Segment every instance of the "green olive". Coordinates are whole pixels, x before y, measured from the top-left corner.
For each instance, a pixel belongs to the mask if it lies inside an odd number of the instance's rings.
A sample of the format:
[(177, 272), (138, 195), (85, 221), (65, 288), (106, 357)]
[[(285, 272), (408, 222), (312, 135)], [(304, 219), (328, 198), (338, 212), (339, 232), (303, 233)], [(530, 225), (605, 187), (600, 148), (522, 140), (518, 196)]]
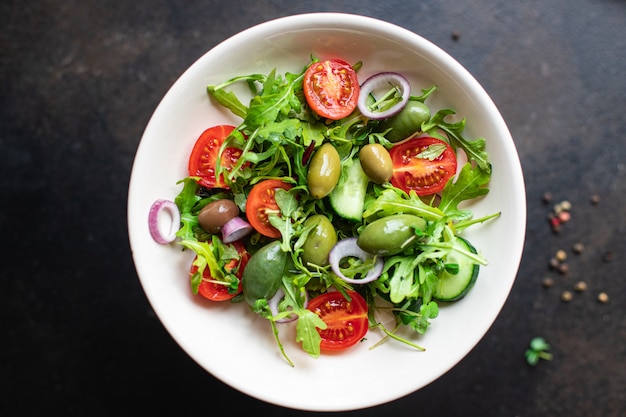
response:
[(387, 182), (391, 179), (393, 172), (393, 164), (389, 152), (380, 144), (375, 143), (373, 144), (367, 144), (360, 150), (359, 155), (360, 164), (368, 178), (375, 183), (380, 184)]
[(430, 109), (423, 103), (419, 101), (410, 100), (400, 112), (393, 116), (380, 122), (375, 130), (382, 132), (390, 128), (392, 129), (384, 136), (391, 142), (398, 142), (406, 138), (416, 132), (421, 130), (422, 123), (430, 120)]
[(324, 266), (328, 264), (328, 254), (337, 242), (337, 234), (333, 225), (327, 217), (320, 214), (310, 216), (303, 225), (307, 227), (315, 225), (308, 235), (303, 247), (302, 259), (305, 266), (309, 263), (320, 266)]
[(245, 300), (250, 306), (254, 306), (257, 300), (262, 299), (271, 299), (276, 293), (282, 281), (282, 278), (289, 266), (288, 257), (287, 253), (281, 249), (281, 243), (278, 239), (265, 245), (261, 248), (250, 257), (242, 275), (242, 288)]
[(337, 151), (331, 143), (325, 143), (314, 154), (310, 162), (307, 177), (309, 191), (312, 196), (317, 199), (325, 198), (335, 187), (339, 179), (341, 171), (341, 163), (339, 155)]
[(378, 219), (367, 225), (362, 231), (357, 240), (357, 245), (362, 249), (370, 253), (383, 256), (392, 255), (402, 252), (416, 237), (416, 230), (425, 230), (426, 226), (426, 221), (420, 217), (408, 214), (395, 214)]

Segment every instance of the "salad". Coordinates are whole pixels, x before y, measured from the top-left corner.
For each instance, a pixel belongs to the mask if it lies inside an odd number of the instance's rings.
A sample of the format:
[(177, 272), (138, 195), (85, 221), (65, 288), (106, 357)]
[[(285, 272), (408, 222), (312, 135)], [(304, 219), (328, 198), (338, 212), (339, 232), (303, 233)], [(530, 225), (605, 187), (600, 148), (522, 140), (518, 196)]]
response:
[[(242, 119), (238, 126), (218, 124), (208, 127), (197, 140), (188, 159), (188, 176), (180, 181), (182, 188), (174, 201), (156, 200), (149, 213), (150, 232), (157, 243), (178, 245), (195, 253), (189, 272), (191, 292), (214, 301), (242, 304), (267, 320), (283, 357), (293, 367), (280, 338), (281, 323), (296, 322), (296, 341), (313, 358), (324, 352), (346, 350), (363, 340), (368, 330), (384, 332), (381, 342), (391, 339), (423, 351), (413, 337), (401, 337), (397, 329), (406, 328), (423, 335), (439, 313), (439, 304), (458, 301), (470, 291), (487, 259), (462, 235), (465, 228), (499, 217), (499, 212), (478, 218), (460, 203), (487, 195), (492, 169), (483, 138), (468, 140), (463, 135), (466, 121), (447, 122), (454, 109), (431, 110), (426, 102), (437, 90), (436, 84), (415, 92), (403, 74), (391, 72), (378, 73), (361, 82), (357, 74), (364, 64), (314, 58), (298, 72), (241, 75), (207, 88), (209, 98)], [(165, 210), (171, 214), (174, 226), (168, 235), (161, 232), (158, 217)], [(251, 98), (246, 102), (232, 90), (236, 83), (248, 86)], [(389, 329), (379, 320), (380, 314), (395, 317), (395, 326)], [(456, 155), (461, 151), (467, 158), (461, 167)]]

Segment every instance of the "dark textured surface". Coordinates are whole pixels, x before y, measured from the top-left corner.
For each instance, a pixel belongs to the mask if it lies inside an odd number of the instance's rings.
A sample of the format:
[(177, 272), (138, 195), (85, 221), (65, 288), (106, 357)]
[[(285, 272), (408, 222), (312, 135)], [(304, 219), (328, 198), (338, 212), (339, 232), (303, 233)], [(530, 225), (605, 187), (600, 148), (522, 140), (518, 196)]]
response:
[[(244, 28), (277, 17), (311, 11), (338, 11), (358, 13), (390, 21), (428, 38), (456, 58), (482, 83), (504, 115), (518, 148), (527, 183), (528, 211), (527, 241), (518, 277), (502, 313), (482, 341), (460, 364), (428, 387), (392, 403), (342, 415), (503, 416), (622, 416), (626, 405), (626, 162), (626, 75), (626, 2), (622, 0), (434, 1), (343, 1), (334, 6), (274, 0), (237, 1), (7, 1), (0, 3), (0, 233), (3, 243), (0, 300), (0, 415), (148, 415), (157, 411), (185, 415), (253, 411), (259, 415), (291, 416), (309, 414), (268, 405), (233, 390), (202, 370), (175, 344), (155, 316), (139, 284), (131, 259), (126, 226), (126, 194), (134, 154), (150, 114), (176, 78), (208, 49)], [(572, 202), (572, 220), (554, 235), (545, 219), (553, 207), (542, 202), (543, 192), (551, 192), (556, 202), (566, 199)], [(544, 336), (552, 346), (553, 360), (531, 368), (524, 361), (524, 351), (533, 336)], [(563, 275), (548, 268), (548, 261), (559, 248), (568, 251), (569, 272)], [(589, 287), (568, 303), (560, 302), (560, 294), (582, 279)], [(545, 290), (540, 283), (547, 275), (556, 281), (553, 287)], [(607, 292), (610, 302), (601, 305), (596, 298), (599, 292)], [(570, 248), (581, 241), (586, 250), (576, 256)], [(601, 196), (599, 204), (590, 204), (591, 195)]]

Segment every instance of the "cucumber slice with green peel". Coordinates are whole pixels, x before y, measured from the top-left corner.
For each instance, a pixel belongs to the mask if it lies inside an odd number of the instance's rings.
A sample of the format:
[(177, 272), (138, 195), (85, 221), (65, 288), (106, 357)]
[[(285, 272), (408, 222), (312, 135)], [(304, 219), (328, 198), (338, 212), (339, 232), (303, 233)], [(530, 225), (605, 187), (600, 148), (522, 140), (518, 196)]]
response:
[(476, 249), (465, 239), (457, 236), (451, 251), (447, 256), (445, 260), (446, 264), (458, 264), (458, 271), (455, 275), (445, 270), (440, 274), (438, 282), (433, 290), (433, 298), (439, 301), (457, 301), (464, 297), (474, 285), (477, 279), (479, 272), (479, 265), (474, 262), (471, 258), (462, 253), (465, 252), (477, 253)]
[(362, 218), (366, 192), (369, 180), (361, 166), (358, 158), (354, 158), (351, 164), (342, 174), (346, 178), (340, 178), (339, 184), (335, 188), (330, 195), (330, 203), (337, 214), (343, 218), (359, 222)]

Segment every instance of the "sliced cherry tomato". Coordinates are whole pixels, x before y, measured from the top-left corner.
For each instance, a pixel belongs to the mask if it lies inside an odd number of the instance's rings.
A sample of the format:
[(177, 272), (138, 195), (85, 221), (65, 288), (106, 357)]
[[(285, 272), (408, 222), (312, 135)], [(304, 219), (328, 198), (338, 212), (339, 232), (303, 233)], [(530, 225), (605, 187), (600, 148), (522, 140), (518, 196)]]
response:
[[(203, 186), (209, 188), (228, 188), (224, 180), (223, 173), (216, 179), (216, 166), (220, 148), (228, 136), (235, 128), (234, 126), (224, 125), (219, 125), (206, 129), (197, 140), (191, 153), (188, 164), (189, 175), (200, 177), (199, 183)], [(221, 167), (228, 171), (232, 170), (233, 166), (237, 163), (242, 153), (241, 150), (235, 147), (229, 147), (223, 150), (220, 160)]]
[[(225, 272), (231, 273), (235, 269), (235, 276), (240, 279), (237, 292), (229, 292), (227, 285), (215, 283), (213, 278), (208, 267), (203, 272), (203, 281), (199, 284), (198, 293), (209, 300), (216, 301), (223, 301), (231, 299), (242, 291), (241, 278), (250, 256), (243, 244), (239, 242), (230, 243), (235, 247), (239, 255), (239, 259), (232, 259), (224, 266)], [(192, 263), (190, 270), (190, 275), (197, 273), (197, 266)]]
[(322, 330), (318, 328), (321, 338), (320, 350), (333, 351), (337, 351), (346, 349), (354, 345), (364, 337), (368, 330), (368, 307), (364, 298), (359, 294), (352, 291), (348, 291), (351, 301), (347, 300), (340, 291), (333, 291), (324, 293), (310, 300), (307, 306), (308, 309), (316, 314), (327, 324), (327, 328)]
[(393, 164), (393, 173), (390, 184), (407, 192), (415, 191), (417, 195), (429, 195), (441, 192), (450, 178), (456, 173), (457, 165), (456, 155), (450, 145), (443, 141), (432, 137), (418, 137), (397, 144), (390, 149), (390, 154)]
[(248, 220), (255, 230), (265, 236), (272, 238), (280, 238), (281, 232), (269, 223), (269, 214), (273, 213), (278, 214), (279, 208), (276, 202), (275, 197), (276, 189), (281, 188), (288, 191), (293, 186), (280, 180), (273, 180), (271, 179), (262, 181), (254, 185), (248, 196), (246, 204), (246, 215)]
[(303, 90), (308, 104), (319, 116), (334, 120), (338, 120), (351, 114), (357, 105), (360, 88), (355, 70), (347, 63), (338, 59), (333, 59), (312, 63), (309, 67), (304, 76)]

